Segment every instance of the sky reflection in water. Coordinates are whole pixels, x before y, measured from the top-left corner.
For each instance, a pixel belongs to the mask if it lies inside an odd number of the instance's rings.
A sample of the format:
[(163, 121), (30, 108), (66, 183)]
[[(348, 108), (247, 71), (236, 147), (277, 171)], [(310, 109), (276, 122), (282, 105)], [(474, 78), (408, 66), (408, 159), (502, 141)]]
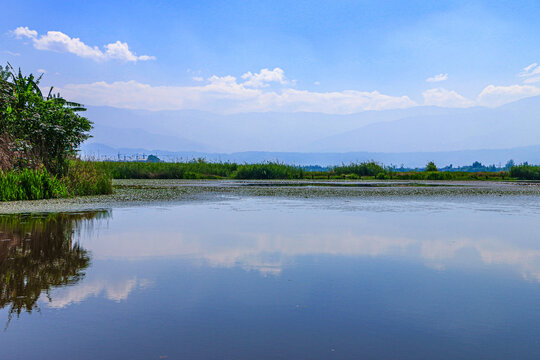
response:
[[(540, 259), (539, 226), (536, 211), (526, 211), (530, 200), (517, 197), (489, 203), (489, 212), (480, 204), (470, 205), (467, 201), (443, 204), (427, 201), (395, 204), (391, 201), (344, 203), (339, 199), (299, 200), (247, 198), (223, 202), (115, 209), (96, 219), (62, 219), (71, 248), (77, 244), (90, 256), (90, 265), (77, 270), (68, 281), (43, 286), (34, 312), (15, 317), (0, 337), (0, 353), (7, 358), (105, 358), (158, 359), (162, 356), (193, 359), (328, 358), (539, 358), (540, 350), (537, 338), (540, 333)], [(11, 303), (0, 310), (0, 319), (8, 320)]]

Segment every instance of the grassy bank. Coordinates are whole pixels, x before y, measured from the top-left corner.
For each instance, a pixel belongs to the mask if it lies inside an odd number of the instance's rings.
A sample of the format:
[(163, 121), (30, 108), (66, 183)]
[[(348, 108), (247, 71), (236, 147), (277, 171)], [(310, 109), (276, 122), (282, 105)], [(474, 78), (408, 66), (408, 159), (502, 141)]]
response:
[(282, 179), (287, 180), (294, 179), (333, 180), (344, 179), (355, 180), (359, 179), (420, 180), (507, 180), (517, 177), (505, 171), (491, 172), (484, 171), (476, 172), (454, 171), (414, 171), (400, 172), (373, 162), (355, 163), (332, 167), (325, 171), (305, 171), (303, 168), (274, 162), (254, 164), (216, 163), (200, 160), (191, 162), (175, 163), (114, 162), (93, 162), (98, 170), (109, 174), (112, 178), (121, 179), (254, 179)]
[(0, 201), (25, 200), (34, 200), (75, 196), (107, 194), (113, 193), (112, 178), (121, 179), (230, 179), (263, 180), (276, 179), (291, 180), (298, 179), (321, 180), (407, 180), (488, 181), (520, 179), (525, 180), (540, 180), (540, 166), (521, 165), (512, 167), (510, 171), (488, 172), (442, 171), (412, 171), (400, 172), (383, 166), (374, 162), (368, 162), (337, 166), (324, 171), (305, 171), (300, 167), (276, 163), (244, 164), (207, 162), (202, 160), (180, 163), (109, 162), (77, 161), (70, 161), (67, 173), (63, 177), (54, 176), (44, 169), (38, 170), (26, 169), (0, 172)]
[(0, 201), (33, 200), (68, 197), (73, 196), (108, 194), (112, 193), (112, 182), (110, 176), (100, 170), (92, 163), (77, 161), (73, 161), (70, 165), (67, 173), (64, 177), (60, 178), (51, 174), (45, 169), (34, 170), (26, 169), (0, 172)]
[(304, 178), (304, 171), (298, 167), (276, 163), (249, 164), (221, 163), (215, 163), (200, 160), (196, 161), (179, 163), (154, 163), (132, 162), (94, 162), (97, 169), (108, 174), (113, 178), (118, 179), (221, 179), (225, 178), (240, 179), (300, 179)]

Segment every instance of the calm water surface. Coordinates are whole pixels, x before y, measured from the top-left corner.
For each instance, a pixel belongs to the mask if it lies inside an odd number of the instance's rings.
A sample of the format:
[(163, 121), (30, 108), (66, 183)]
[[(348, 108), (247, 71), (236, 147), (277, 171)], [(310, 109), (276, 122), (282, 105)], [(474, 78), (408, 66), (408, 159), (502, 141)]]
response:
[(293, 199), (266, 197), (233, 196), (214, 201), (193, 201), (107, 209), (100, 211), (33, 216), (0, 216), (0, 359), (511, 359), (540, 359), (540, 203), (537, 196), (477, 197), (450, 200), (422, 198), (382, 199), (353, 199), (341, 198)]

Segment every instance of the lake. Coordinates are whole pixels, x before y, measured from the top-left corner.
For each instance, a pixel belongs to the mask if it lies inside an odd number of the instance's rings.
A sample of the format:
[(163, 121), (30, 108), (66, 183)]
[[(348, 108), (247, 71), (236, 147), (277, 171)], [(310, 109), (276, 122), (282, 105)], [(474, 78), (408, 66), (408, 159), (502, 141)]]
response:
[(37, 202), (0, 204), (0, 340), (0, 359), (436, 359), (540, 359), (540, 192), (536, 184), (470, 183), (388, 183), (325, 183), (255, 182), (119, 181), (114, 196)]

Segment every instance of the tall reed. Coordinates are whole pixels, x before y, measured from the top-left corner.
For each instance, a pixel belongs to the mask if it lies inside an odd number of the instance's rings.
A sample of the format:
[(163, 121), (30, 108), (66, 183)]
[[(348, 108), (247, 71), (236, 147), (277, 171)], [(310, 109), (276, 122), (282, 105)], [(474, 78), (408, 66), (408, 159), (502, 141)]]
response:
[(518, 179), (535, 180), (540, 180), (540, 166), (534, 166), (523, 164), (524, 165), (519, 165), (511, 167), (510, 172), (510, 176), (511, 176)]

